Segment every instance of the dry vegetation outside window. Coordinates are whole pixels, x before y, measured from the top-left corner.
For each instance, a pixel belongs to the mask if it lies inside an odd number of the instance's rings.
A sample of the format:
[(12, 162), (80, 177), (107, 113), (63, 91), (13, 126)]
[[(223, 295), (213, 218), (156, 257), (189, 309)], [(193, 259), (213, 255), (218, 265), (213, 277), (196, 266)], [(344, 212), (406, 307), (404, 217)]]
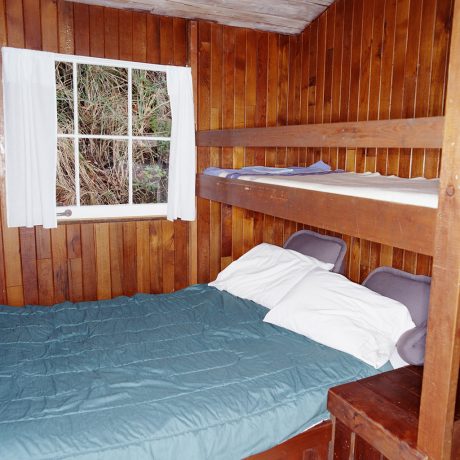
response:
[[(169, 151), (169, 139), (171, 128), (171, 114), (165, 72), (86, 64), (58, 62), (56, 68), (58, 122), (58, 156), (56, 198), (58, 206), (76, 206), (163, 203), (167, 202), (167, 190)], [(76, 123), (79, 129), (75, 133)]]

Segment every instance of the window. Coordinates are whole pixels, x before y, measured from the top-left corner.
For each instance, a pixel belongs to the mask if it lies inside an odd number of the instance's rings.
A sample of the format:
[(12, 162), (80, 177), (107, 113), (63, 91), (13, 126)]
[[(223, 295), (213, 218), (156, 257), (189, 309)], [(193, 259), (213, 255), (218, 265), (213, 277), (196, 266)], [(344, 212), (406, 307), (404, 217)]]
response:
[(147, 65), (89, 58), (69, 57), (69, 60), (56, 60), (57, 115), (58, 119), (57, 136), (58, 150), (57, 165), (56, 200), (59, 214), (67, 211), (71, 218), (97, 218), (154, 215), (165, 215), (166, 211), (170, 138), (171, 130), (171, 111), (166, 82), (166, 72), (161, 66)]

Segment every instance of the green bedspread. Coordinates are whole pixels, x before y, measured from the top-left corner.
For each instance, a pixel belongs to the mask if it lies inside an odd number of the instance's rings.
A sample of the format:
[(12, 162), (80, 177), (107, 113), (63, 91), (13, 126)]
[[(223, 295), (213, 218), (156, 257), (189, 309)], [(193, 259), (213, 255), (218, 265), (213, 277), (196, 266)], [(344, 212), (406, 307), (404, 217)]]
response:
[(271, 447), (327, 417), (326, 396), (328, 387), (377, 373), (374, 369), (349, 355), (321, 345), (289, 331), (264, 323), (265, 308), (204, 285), (196, 285), (172, 294), (121, 297), (108, 301), (60, 304), (53, 307), (0, 308), (0, 459), (180, 459), (238, 459)]

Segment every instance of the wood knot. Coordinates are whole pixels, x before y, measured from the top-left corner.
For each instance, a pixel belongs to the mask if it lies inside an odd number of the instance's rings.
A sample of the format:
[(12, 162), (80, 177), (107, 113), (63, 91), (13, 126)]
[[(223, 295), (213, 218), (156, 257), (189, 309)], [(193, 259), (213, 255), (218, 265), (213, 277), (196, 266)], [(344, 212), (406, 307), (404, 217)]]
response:
[(452, 197), (455, 193), (455, 187), (452, 185), (448, 185), (446, 189), (446, 192), (447, 196)]

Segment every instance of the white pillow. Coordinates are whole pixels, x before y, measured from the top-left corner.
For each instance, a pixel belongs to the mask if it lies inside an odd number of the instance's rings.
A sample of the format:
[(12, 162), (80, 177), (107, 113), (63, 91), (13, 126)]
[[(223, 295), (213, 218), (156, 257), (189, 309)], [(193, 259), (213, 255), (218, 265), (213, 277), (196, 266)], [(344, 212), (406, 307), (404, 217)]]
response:
[(391, 355), (389, 360), (393, 368), (394, 369), (398, 369), (402, 367), (408, 366), (409, 364), (401, 358), (397, 350), (397, 347), (395, 347)]
[(406, 331), (414, 327), (409, 311), (402, 303), (383, 296), (338, 274), (315, 269), (302, 279), (266, 316), (264, 321), (283, 327), (303, 335), (323, 344), (352, 355), (376, 368), (380, 367), (388, 361), (400, 336)]
[(220, 290), (224, 290), (236, 296), (256, 302), (270, 309), (289, 292), (292, 288), (305, 274), (314, 269), (331, 270), (333, 264), (323, 262), (295, 251), (286, 249), (266, 243), (262, 243), (249, 251), (225, 268), (210, 285)]

